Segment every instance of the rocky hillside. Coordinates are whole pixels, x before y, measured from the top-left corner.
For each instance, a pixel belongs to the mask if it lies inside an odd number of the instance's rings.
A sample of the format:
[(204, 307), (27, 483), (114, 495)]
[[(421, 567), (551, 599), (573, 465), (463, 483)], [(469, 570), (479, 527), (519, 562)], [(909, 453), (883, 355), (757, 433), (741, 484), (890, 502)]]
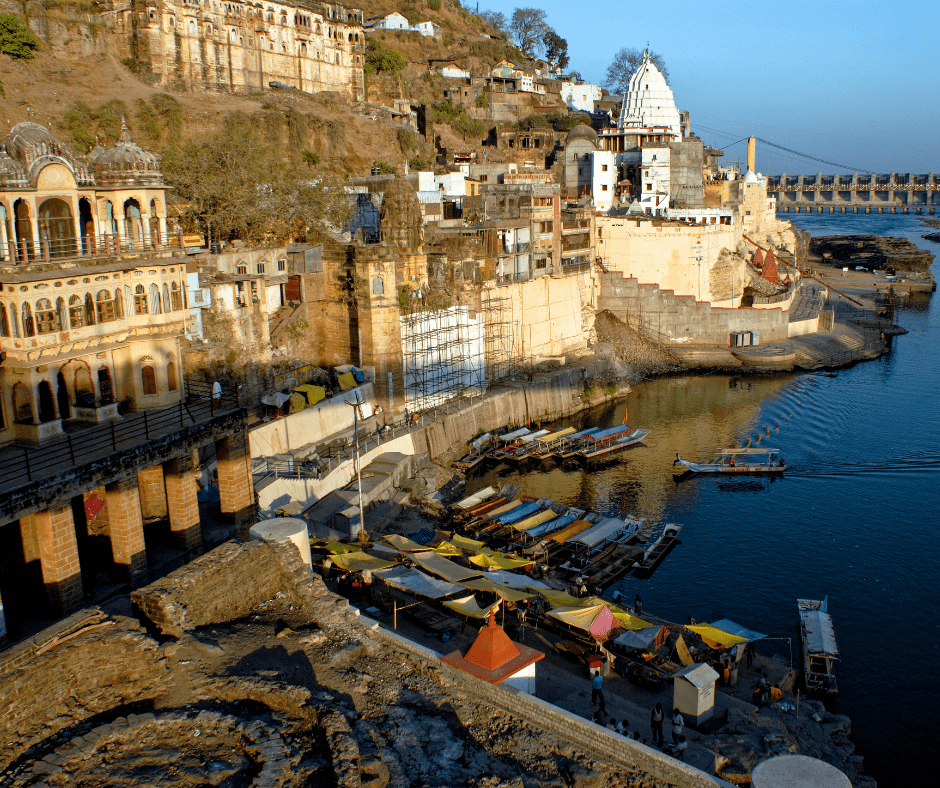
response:
[[(284, 129), (277, 143), (297, 157), (306, 153), (309, 166), (341, 176), (366, 174), (374, 164), (388, 164), (402, 171), (405, 162), (432, 162), (436, 152), (417, 135), (407, 133), (373, 106), (354, 105), (344, 96), (334, 93), (306, 94), (292, 90), (249, 96), (204, 91), (180, 92), (146, 85), (121, 63), (122, 36), (104, 25), (92, 0), (48, 0), (25, 2), (0, 0), (0, 11), (25, 19), (42, 44), (32, 60), (13, 60), (0, 54), (0, 111), (8, 127), (27, 120), (49, 126), (57, 137), (84, 153), (97, 138), (104, 142), (116, 140), (121, 116), (125, 116), (135, 141), (157, 153), (176, 140), (202, 139), (220, 129), (226, 116), (235, 111), (281, 115), (272, 126)], [(368, 17), (397, 10), (415, 21), (432, 21), (442, 31), (435, 39), (404, 31), (380, 31), (368, 34), (371, 41), (401, 53), (407, 66), (394, 75), (370, 74), (368, 104), (389, 105), (397, 98), (419, 104), (440, 100), (446, 80), (429, 73), (430, 60), (455, 60), (466, 68), (479, 69), (515, 52), (502, 41), (486, 37), (487, 29), (482, 20), (464, 9), (454, 0), (443, 0), (436, 11), (427, 1), (404, 3), (393, 0), (367, 0), (358, 4)], [(472, 147), (481, 140), (467, 139), (444, 124), (434, 129), (444, 147)]]

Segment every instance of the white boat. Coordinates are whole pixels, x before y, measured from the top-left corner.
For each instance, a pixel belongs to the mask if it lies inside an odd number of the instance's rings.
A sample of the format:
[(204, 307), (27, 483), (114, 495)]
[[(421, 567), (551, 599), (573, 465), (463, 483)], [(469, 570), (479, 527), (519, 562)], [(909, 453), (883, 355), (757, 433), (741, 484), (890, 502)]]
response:
[(838, 690), (833, 664), (840, 658), (832, 620), (827, 611), (827, 599), (819, 600), (797, 599), (800, 619), (800, 630), (803, 659), (804, 682), (807, 690), (835, 694)]
[(692, 462), (683, 459), (677, 454), (673, 465), (681, 465), (693, 473), (783, 473), (787, 468), (779, 449), (759, 448), (745, 448), (743, 449), (723, 449), (714, 457), (701, 463)]

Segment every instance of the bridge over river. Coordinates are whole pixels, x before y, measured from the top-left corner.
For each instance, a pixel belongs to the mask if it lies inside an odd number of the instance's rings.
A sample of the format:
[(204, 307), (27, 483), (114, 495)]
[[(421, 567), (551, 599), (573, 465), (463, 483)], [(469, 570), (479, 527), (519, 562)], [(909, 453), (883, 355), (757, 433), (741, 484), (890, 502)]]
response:
[(766, 177), (768, 194), (777, 199), (777, 212), (838, 213), (907, 213), (935, 215), (940, 209), (940, 175), (929, 174), (864, 174), (854, 173), (830, 175), (782, 175)]

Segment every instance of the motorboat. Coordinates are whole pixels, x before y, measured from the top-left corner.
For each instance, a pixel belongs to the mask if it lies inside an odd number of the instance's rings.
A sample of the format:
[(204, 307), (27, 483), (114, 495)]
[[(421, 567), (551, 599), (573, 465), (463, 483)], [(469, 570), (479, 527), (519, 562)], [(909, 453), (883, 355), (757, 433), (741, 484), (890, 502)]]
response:
[(674, 465), (681, 465), (693, 473), (781, 473), (788, 469), (779, 449), (761, 448), (744, 448), (742, 449), (723, 449), (714, 457), (704, 462), (698, 463), (682, 459), (677, 453)]

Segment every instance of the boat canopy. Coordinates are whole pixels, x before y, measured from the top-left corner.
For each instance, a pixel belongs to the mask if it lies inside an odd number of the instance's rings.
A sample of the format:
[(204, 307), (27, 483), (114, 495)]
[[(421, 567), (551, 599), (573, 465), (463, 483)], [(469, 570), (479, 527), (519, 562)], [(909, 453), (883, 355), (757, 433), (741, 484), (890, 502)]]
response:
[(513, 500), (485, 514), (487, 518), (495, 520), (499, 518), (499, 516), (519, 506), (523, 505), (524, 502), (520, 500)]
[(531, 516), (521, 521), (514, 524), (513, 528), (520, 531), (526, 531), (534, 527), (553, 520), (557, 518), (557, 514), (550, 509), (546, 509)]
[(433, 599), (438, 599), (464, 590), (461, 586), (440, 580), (413, 568), (399, 565), (393, 568), (375, 571), (374, 575), (393, 587), (421, 596)]
[(537, 441), (542, 444), (548, 445), (560, 439), (574, 434), (575, 430), (571, 427), (568, 427), (537, 438)]
[(600, 431), (600, 428), (596, 427), (593, 427), (574, 433), (568, 436), (567, 437), (569, 441), (574, 441), (594, 434)]
[(465, 498), (455, 504), (457, 508), (467, 510), (473, 508), (474, 506), (495, 495), (496, 491), (491, 485)]
[(505, 525), (516, 522), (539, 510), (540, 506), (538, 502), (532, 501), (516, 507), (510, 511), (492, 519)]
[(545, 429), (522, 436), (519, 440), (524, 444), (527, 444), (550, 433), (551, 430)]
[(530, 434), (531, 430), (528, 428), (524, 427), (505, 434), (496, 436), (496, 440), (504, 442), (508, 442), (516, 440), (526, 435)]
[(752, 454), (759, 455), (780, 454), (782, 450), (778, 449), (755, 447), (748, 447), (750, 448), (727, 449), (723, 449), (719, 452), (722, 456), (729, 455)]
[(587, 546), (592, 547), (628, 527), (627, 523), (622, 520), (615, 518), (604, 518), (597, 525), (582, 533), (572, 540), (579, 542)]
[(809, 653), (838, 659), (839, 653), (831, 617), (819, 608), (807, 608), (803, 606), (803, 600), (800, 600), (800, 616), (804, 631), (804, 641), (806, 649)]
[(573, 515), (566, 515), (542, 523), (526, 530), (525, 535), (529, 537), (536, 537), (544, 534), (564, 527), (572, 523), (577, 518)]
[(549, 538), (557, 543), (563, 543), (592, 527), (592, 523), (585, 520), (575, 520), (563, 529), (552, 534)]
[(586, 440), (599, 441), (604, 440), (622, 435), (631, 432), (633, 428), (628, 425), (617, 425), (617, 426), (598, 431), (590, 435), (585, 436)]

